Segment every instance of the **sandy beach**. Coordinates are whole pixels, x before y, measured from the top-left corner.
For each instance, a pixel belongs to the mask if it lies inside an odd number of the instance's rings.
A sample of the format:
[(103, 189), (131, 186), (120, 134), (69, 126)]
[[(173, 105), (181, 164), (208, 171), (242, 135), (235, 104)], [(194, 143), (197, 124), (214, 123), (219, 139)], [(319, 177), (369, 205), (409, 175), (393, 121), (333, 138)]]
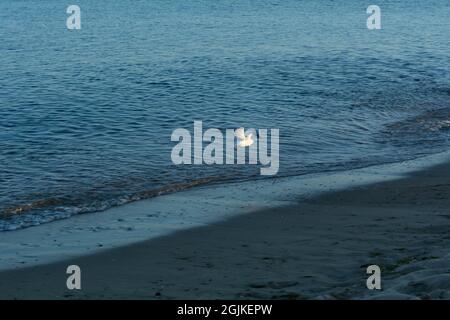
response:
[[(228, 218), (224, 221), (180, 231), (143, 242), (53, 263), (0, 272), (0, 298), (9, 299), (232, 299), (450, 299), (450, 215), (448, 209), (450, 205), (450, 165), (446, 164), (413, 173), (404, 178), (324, 194), (307, 200), (299, 199), (297, 204), (261, 210)], [(82, 271), (82, 290), (66, 290), (66, 267), (72, 264), (79, 265)], [(367, 290), (366, 285), (366, 266), (378, 264), (382, 271), (382, 290)]]

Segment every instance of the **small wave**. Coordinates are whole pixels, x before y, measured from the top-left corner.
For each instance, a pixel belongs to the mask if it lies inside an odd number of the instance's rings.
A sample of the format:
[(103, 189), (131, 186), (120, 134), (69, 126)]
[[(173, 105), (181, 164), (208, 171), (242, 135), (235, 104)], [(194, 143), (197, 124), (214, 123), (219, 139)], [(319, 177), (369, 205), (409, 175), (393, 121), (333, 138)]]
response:
[(19, 205), (7, 208), (0, 212), (0, 218), (8, 218), (12, 216), (22, 214), (32, 210), (46, 207), (51, 206), (59, 205), (63, 203), (63, 199), (54, 198), (50, 198), (48, 199), (44, 199), (31, 202), (31, 203)]
[(157, 188), (141, 191), (130, 195), (126, 195), (113, 199), (98, 201), (84, 201), (85, 205), (74, 205), (74, 198), (54, 198), (42, 199), (27, 203), (9, 207), (0, 212), (0, 231), (10, 231), (33, 226), (52, 221), (68, 218), (74, 215), (88, 213), (103, 211), (110, 208), (136, 201), (150, 198), (170, 193), (178, 192), (184, 190), (194, 187), (224, 180), (226, 178), (213, 176), (213, 177), (202, 178), (186, 182), (173, 183)]
[(415, 117), (400, 121), (387, 125), (384, 131), (385, 133), (394, 134), (417, 134), (434, 132), (441, 131), (445, 131), (450, 129), (450, 108), (443, 108), (441, 109), (435, 110), (427, 112)]

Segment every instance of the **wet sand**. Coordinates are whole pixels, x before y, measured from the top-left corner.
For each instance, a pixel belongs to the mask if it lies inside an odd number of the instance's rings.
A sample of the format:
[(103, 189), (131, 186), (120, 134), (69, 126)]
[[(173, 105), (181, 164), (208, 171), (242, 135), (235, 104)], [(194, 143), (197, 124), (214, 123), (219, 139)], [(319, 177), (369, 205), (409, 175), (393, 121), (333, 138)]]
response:
[[(299, 200), (298, 204), (254, 212), (230, 218), (225, 221), (181, 231), (165, 236), (131, 245), (60, 262), (0, 272), (0, 299), (224, 299), (417, 299), (450, 299), (450, 165), (441, 165), (415, 173), (406, 178), (325, 194), (309, 200)], [(366, 266), (373, 264), (380, 265), (382, 272), (382, 290), (367, 290), (366, 285)], [(66, 267), (72, 264), (80, 265), (82, 275), (82, 289), (70, 291), (66, 287)]]

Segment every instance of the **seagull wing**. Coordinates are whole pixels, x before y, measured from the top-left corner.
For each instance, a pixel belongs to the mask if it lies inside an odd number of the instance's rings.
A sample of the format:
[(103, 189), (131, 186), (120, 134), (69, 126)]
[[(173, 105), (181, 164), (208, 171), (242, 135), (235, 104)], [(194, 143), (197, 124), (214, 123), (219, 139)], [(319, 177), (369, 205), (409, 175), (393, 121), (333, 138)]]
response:
[(235, 130), (235, 135), (238, 139), (242, 140), (246, 139), (245, 132), (243, 127), (239, 128)]

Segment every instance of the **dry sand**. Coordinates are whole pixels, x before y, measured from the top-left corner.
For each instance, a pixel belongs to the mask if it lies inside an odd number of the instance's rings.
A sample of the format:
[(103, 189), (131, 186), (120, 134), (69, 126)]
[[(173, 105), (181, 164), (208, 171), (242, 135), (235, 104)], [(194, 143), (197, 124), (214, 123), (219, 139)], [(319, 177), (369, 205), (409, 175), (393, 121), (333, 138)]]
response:
[[(123, 298), (128, 299), (308, 299), (312, 298), (377, 299), (450, 299), (450, 165), (442, 165), (415, 173), (406, 178), (327, 194), (291, 206), (265, 210), (230, 218), (226, 221), (182, 231), (169, 235), (127, 246), (55, 263), (0, 272), (0, 298), (37, 299)], [(66, 267), (71, 264), (80, 265), (82, 272), (82, 291), (70, 291), (66, 289)], [(366, 265), (378, 264), (382, 270), (382, 291), (366, 289)]]

